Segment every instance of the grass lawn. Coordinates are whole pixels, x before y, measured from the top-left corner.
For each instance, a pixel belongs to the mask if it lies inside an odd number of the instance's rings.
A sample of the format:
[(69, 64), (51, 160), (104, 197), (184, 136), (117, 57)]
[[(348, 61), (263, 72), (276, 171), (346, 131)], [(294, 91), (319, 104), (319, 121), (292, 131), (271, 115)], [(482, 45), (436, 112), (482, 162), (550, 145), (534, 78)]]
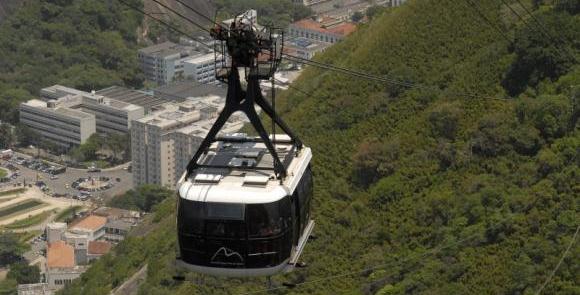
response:
[(6, 169), (2, 168), (0, 168), (0, 179), (5, 177), (8, 175), (8, 171), (7, 173)]
[(6, 202), (10, 201), (16, 198), (17, 197), (7, 197), (5, 198), (0, 198), (0, 204)]
[(103, 160), (97, 160), (95, 161), (91, 161), (83, 162), (82, 165), (83, 167), (88, 168), (92, 166), (95, 164), (97, 168), (102, 169), (109, 168), (113, 166), (108, 162)]
[(27, 210), (38, 207), (46, 204), (42, 202), (37, 200), (27, 200), (22, 202), (8, 206), (5, 208), (0, 209), (0, 219), (2, 219), (12, 215), (21, 211)]
[[(19, 239), (22, 243), (26, 243), (31, 239), (37, 236), (39, 236), (42, 232), (38, 230), (34, 230), (36, 231), (28, 231), (20, 233), (17, 233)], [(26, 245), (29, 247), (29, 246), (27, 243)]]
[(72, 217), (73, 217), (73, 215), (81, 209), (81, 206), (75, 206), (67, 208), (59, 213), (55, 219), (55, 221), (59, 222), (63, 222)]
[(16, 189), (0, 192), (0, 197), (7, 196), (11, 195), (18, 194), (25, 192), (27, 190), (24, 188), (18, 188), (20, 189)]
[(50, 216), (52, 212), (50, 211), (46, 211), (41, 213), (15, 222), (4, 226), (5, 229), (10, 229), (8, 230), (26, 228), (40, 224)]

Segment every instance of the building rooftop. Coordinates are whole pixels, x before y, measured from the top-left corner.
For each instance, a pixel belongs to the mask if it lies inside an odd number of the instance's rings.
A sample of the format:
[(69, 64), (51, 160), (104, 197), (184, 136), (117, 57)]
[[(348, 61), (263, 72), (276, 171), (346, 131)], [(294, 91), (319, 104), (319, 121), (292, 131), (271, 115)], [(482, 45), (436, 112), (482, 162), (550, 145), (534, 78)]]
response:
[(83, 229), (93, 231), (98, 230), (98, 229), (103, 227), (107, 222), (107, 218), (105, 217), (94, 215), (89, 215), (78, 222), (70, 226), (71, 229)]
[(110, 251), (112, 246), (111, 243), (103, 241), (90, 241), (88, 244), (88, 254), (97, 255), (102, 255), (106, 254)]
[(190, 57), (182, 61), (185, 63), (201, 63), (209, 61), (215, 61), (215, 54), (213, 53), (209, 53), (205, 54), (198, 54)]
[(132, 225), (131, 223), (121, 220), (110, 220), (106, 225), (106, 227), (110, 228), (117, 229), (125, 231), (129, 231), (131, 229)]
[(117, 86), (114, 86), (97, 91), (96, 93), (112, 99), (140, 106), (144, 108), (148, 112), (154, 107), (166, 103), (170, 101), (170, 100), (140, 91), (128, 89), (123, 87)]
[(141, 213), (137, 211), (134, 211), (116, 208), (108, 207), (101, 207), (99, 208), (94, 210), (93, 213), (100, 216), (107, 217), (110, 219), (137, 218), (141, 218)]
[(67, 224), (63, 222), (52, 222), (48, 224), (47, 223), (47, 228), (50, 229), (65, 229), (67, 228)]
[(344, 37), (349, 35), (357, 29), (355, 23), (345, 22), (329, 17), (321, 17), (317, 19), (309, 18), (300, 20), (292, 24), (294, 26), (299, 28), (311, 30), (316, 31), (323, 33), (339, 35)]
[(162, 43), (153, 45), (139, 50), (140, 53), (148, 55), (154, 55), (158, 56), (165, 57), (181, 53), (181, 52), (188, 51), (188, 48), (182, 45), (176, 44), (172, 42), (167, 41)]
[(47, 268), (71, 268), (75, 266), (74, 252), (74, 248), (63, 241), (57, 241), (48, 245), (47, 254)]
[(182, 101), (188, 98), (192, 98), (203, 97), (207, 96), (212, 95), (225, 98), (227, 93), (227, 89), (219, 84), (202, 84), (198, 82), (190, 81), (182, 81), (154, 89), (154, 96), (161, 97), (169, 100), (178, 101)]

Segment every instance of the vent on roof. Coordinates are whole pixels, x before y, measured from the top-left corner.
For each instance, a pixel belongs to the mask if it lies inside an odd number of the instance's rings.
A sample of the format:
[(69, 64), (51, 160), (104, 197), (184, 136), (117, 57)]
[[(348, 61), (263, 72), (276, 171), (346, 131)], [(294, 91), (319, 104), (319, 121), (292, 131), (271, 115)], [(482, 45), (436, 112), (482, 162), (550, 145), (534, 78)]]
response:
[(244, 158), (249, 158), (258, 159), (260, 156), (262, 152), (260, 151), (237, 151), (236, 154), (237, 157)]
[(197, 174), (194, 179), (195, 182), (204, 183), (217, 183), (222, 179), (222, 175), (216, 174)]
[(245, 176), (243, 182), (244, 184), (249, 185), (265, 185), (268, 183), (269, 179), (269, 177), (267, 176)]
[(257, 162), (255, 159), (241, 158), (232, 158), (228, 164), (228, 166), (238, 168), (250, 168), (255, 167)]

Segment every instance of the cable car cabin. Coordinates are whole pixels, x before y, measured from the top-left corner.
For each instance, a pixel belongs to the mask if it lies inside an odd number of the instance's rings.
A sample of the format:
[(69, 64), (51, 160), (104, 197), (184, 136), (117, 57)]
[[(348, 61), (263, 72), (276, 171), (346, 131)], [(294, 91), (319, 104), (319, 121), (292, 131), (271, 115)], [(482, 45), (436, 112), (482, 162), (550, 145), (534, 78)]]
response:
[(297, 153), (286, 135), (277, 135), (275, 148), (281, 159), (286, 159), (288, 176), (281, 180), (276, 178), (272, 169), (273, 159), (263, 143), (255, 138), (248, 138), (238, 134), (236, 140), (224, 142), (219, 140), (213, 144), (199, 162), (204, 168), (198, 168), (187, 178), (185, 173), (178, 184), (179, 197), (177, 222), (180, 257), (177, 261), (179, 266), (191, 271), (210, 275), (235, 277), (268, 276), (283, 272), (291, 271), (297, 262), (312, 231), (315, 222), (310, 219), (310, 208), (313, 191), (313, 180), (310, 163), (312, 157), (311, 148), (304, 147)]

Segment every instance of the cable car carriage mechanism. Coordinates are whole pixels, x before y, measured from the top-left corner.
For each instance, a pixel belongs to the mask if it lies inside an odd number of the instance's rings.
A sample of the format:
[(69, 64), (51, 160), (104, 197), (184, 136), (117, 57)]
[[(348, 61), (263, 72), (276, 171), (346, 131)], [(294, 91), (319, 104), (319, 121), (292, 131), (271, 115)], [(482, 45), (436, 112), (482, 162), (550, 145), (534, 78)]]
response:
[[(310, 207), (313, 190), (313, 180), (310, 164), (312, 154), (276, 113), (274, 108), (262, 95), (260, 81), (272, 79), (281, 60), (283, 45), (283, 31), (268, 28), (258, 29), (250, 16), (244, 14), (235, 18), (229, 28), (218, 26), (211, 31), (216, 41), (216, 77), (229, 85), (225, 106), (187, 167), (178, 184), (177, 224), (179, 253), (176, 263), (180, 269), (208, 275), (236, 277), (269, 276), (290, 271), (299, 264), (299, 259), (314, 227), (314, 221), (310, 219)], [(259, 136), (251, 137), (244, 134), (236, 134), (217, 137), (218, 133), (233, 113), (244, 112)], [(256, 104), (273, 120), (272, 134), (268, 134), (255, 109)], [(245, 73), (246, 86), (244, 90), (240, 79), (240, 70)], [(284, 131), (284, 135), (275, 135), (275, 124)]]

